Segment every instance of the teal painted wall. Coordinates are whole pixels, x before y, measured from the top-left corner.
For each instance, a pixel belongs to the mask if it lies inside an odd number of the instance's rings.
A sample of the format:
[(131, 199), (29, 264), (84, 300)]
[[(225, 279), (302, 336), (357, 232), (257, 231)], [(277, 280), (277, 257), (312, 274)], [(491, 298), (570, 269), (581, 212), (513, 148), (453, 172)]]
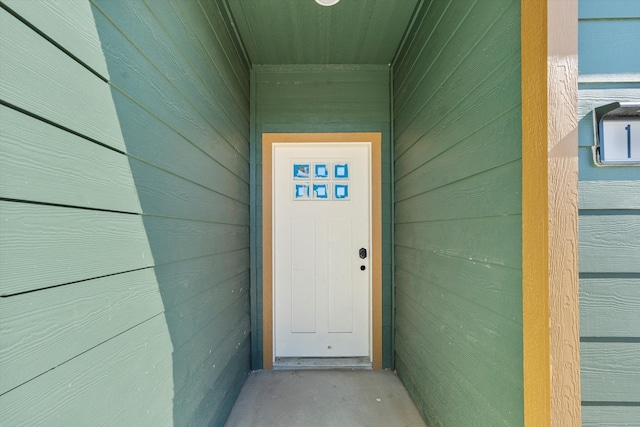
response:
[(640, 56), (634, 48), (640, 38), (640, 2), (629, 0), (614, 0), (606, 2), (591, 0), (580, 0), (579, 8), (579, 251), (582, 415), (584, 426), (620, 425), (638, 425), (640, 418), (640, 246), (640, 167), (599, 167), (593, 162), (592, 148), (594, 143), (592, 110), (596, 107), (616, 101), (632, 101), (640, 104)]
[(49, 3), (3, 0), (0, 10), (1, 71), (0, 96), (0, 260), (0, 425), (222, 425), (250, 368), (249, 241), (249, 70), (236, 50), (215, 2), (166, 0), (105, 0)]
[(252, 79), (252, 133), (256, 169), (254, 173), (255, 191), (254, 216), (256, 223), (254, 239), (256, 273), (252, 289), (252, 310), (253, 330), (259, 331), (253, 338), (253, 368), (262, 368), (262, 239), (262, 220), (261, 181), (262, 171), (261, 134), (269, 132), (382, 132), (382, 147), (383, 261), (383, 367), (391, 367), (391, 191), (390, 164), (390, 99), (389, 70), (388, 66), (333, 65), (255, 66)]
[(520, 0), (497, 0), (488, 2), (444, 1), (425, 1), (408, 38), (393, 65), (394, 106), (395, 200), (395, 282), (396, 290), (395, 367), (429, 426), (523, 426), (521, 219), (521, 171)]

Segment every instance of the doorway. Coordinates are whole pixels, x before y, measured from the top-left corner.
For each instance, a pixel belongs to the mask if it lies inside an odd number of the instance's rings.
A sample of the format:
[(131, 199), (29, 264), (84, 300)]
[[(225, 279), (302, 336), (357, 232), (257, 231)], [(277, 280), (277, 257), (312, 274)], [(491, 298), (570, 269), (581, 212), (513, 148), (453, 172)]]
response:
[(263, 298), (264, 368), (271, 369), (276, 358), (283, 357), (344, 358), (367, 357), (374, 369), (381, 369), (381, 308), (381, 133), (311, 133), (306, 134), (263, 134)]

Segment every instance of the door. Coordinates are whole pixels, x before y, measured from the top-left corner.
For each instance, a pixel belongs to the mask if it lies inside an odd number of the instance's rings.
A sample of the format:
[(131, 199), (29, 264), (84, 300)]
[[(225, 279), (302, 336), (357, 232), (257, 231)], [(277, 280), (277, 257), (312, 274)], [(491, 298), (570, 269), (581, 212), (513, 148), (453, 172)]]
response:
[(273, 227), (274, 353), (275, 357), (358, 357), (371, 355), (371, 270), (370, 266), (371, 224), (371, 143), (325, 143), (283, 144), (273, 143)]

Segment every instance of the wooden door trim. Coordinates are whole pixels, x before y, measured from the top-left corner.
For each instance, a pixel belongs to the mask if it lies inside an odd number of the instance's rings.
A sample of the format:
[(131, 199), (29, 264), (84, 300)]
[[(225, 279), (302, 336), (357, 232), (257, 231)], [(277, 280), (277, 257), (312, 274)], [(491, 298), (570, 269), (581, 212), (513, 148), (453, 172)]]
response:
[(372, 369), (377, 370), (382, 368), (382, 217), (381, 136), (381, 132), (366, 132), (362, 133), (262, 133), (262, 140), (262, 232), (263, 240), (262, 244), (263, 260), (262, 272), (263, 346), (263, 370), (273, 370), (273, 264), (272, 244), (273, 240), (272, 193), (272, 147), (274, 143), (345, 143), (364, 142), (371, 143), (371, 198), (372, 242), (371, 259), (372, 279), (371, 302), (371, 333)]

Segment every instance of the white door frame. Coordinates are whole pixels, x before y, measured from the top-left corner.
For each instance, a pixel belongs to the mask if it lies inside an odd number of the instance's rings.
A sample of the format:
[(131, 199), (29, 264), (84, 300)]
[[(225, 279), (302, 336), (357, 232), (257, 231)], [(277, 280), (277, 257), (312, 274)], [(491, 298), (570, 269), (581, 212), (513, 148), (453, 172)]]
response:
[(371, 301), (371, 315), (372, 369), (382, 369), (382, 231), (381, 174), (381, 132), (369, 133), (262, 133), (262, 173), (263, 229), (262, 233), (263, 265), (262, 269), (263, 283), (263, 369), (268, 370), (273, 368), (274, 357), (273, 290), (273, 245), (272, 164), (272, 144), (277, 143), (342, 143), (365, 142), (371, 144), (371, 219), (372, 223), (371, 246), (371, 272), (372, 278)]

